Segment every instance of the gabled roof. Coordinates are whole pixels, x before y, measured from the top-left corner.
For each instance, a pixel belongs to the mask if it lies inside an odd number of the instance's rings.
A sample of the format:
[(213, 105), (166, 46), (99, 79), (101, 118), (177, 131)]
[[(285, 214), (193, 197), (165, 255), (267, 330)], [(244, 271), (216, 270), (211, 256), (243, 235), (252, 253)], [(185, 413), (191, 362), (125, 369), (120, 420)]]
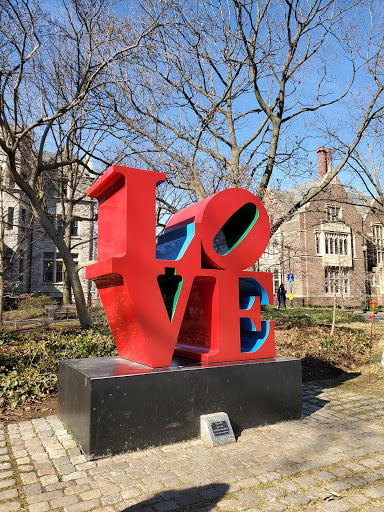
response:
[[(299, 185), (286, 190), (274, 190), (274, 194), (278, 196), (279, 201), (284, 208), (288, 209), (300, 201), (304, 196), (313, 191), (321, 185), (324, 180), (326, 175), (323, 175)], [(375, 199), (370, 195), (359, 193), (350, 189), (348, 186), (341, 183), (337, 176), (331, 181), (335, 180), (339, 186), (343, 188), (352, 205), (353, 205), (361, 216), (365, 217), (369, 212), (371, 207), (374, 203)]]
[(306, 195), (317, 188), (321, 184), (325, 177), (326, 176), (321, 176), (314, 179), (298, 185), (289, 189), (285, 190), (273, 190), (273, 194), (278, 198), (279, 202), (283, 208), (287, 210), (297, 203)]
[(369, 195), (360, 194), (360, 193), (348, 190), (344, 187), (349, 198), (350, 198), (351, 202), (362, 217), (365, 217), (369, 213), (371, 205), (374, 203), (374, 198)]

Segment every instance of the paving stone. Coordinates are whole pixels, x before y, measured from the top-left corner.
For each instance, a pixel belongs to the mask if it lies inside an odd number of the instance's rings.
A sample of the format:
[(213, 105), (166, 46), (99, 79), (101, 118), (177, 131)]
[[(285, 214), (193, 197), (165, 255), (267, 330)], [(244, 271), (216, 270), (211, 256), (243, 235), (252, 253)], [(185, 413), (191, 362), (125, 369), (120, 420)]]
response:
[(19, 472), (28, 473), (34, 470), (36, 468), (32, 465), (28, 464), (29, 465), (22, 465), (18, 467)]
[(288, 492), (296, 492), (301, 489), (301, 486), (289, 480), (285, 481), (278, 482), (279, 486), (279, 487)]
[(335, 482), (328, 483), (326, 487), (332, 492), (336, 493), (340, 493), (340, 492), (348, 489), (352, 486), (349, 483), (340, 481), (333, 481)]
[(79, 497), (83, 500), (88, 500), (100, 497), (101, 495), (101, 493), (99, 489), (95, 489), (87, 491), (86, 491), (79, 494)]
[(209, 500), (216, 498), (221, 495), (220, 491), (213, 487), (209, 488), (199, 490), (199, 493), (204, 499)]
[(274, 501), (276, 502), (265, 503), (263, 504), (262, 509), (263, 512), (284, 512), (288, 507), (286, 504), (278, 501)]
[(308, 487), (313, 486), (317, 484), (316, 480), (310, 476), (306, 475), (303, 476), (295, 478), (295, 481), (299, 483), (302, 487)]
[(3, 479), (11, 477), (13, 477), (13, 471), (2, 471), (4, 472), (0, 472), (0, 480)]
[(364, 473), (362, 476), (369, 482), (374, 482), (382, 479), (382, 476), (380, 474), (376, 473)]
[(351, 505), (343, 501), (339, 500), (333, 500), (328, 502), (324, 503), (319, 506), (319, 510), (320, 510), (327, 512), (345, 512), (351, 510)]
[(362, 493), (365, 495), (376, 499), (384, 497), (384, 493), (383, 491), (376, 488), (367, 488), (362, 490)]
[(75, 472), (67, 474), (62, 475), (62, 481), (64, 481), (75, 480), (80, 478), (84, 478), (88, 476), (86, 472), (75, 471)]
[(247, 492), (240, 494), (238, 497), (244, 504), (250, 506), (250, 505), (254, 505), (260, 502), (261, 500), (260, 496), (257, 495), (257, 494), (249, 492)]
[(34, 495), (38, 494), (42, 492), (42, 488), (40, 484), (31, 484), (30, 485), (26, 485), (23, 489), (26, 495), (31, 496), (29, 495)]
[(272, 500), (280, 497), (283, 496), (283, 491), (280, 489), (276, 487), (269, 487), (271, 488), (260, 489), (259, 491), (260, 495), (264, 498), (268, 500)]
[(312, 476), (313, 477), (322, 481), (327, 482), (335, 479), (335, 475), (327, 471), (318, 471), (320, 472), (313, 473)]
[(347, 501), (353, 504), (353, 505), (360, 506), (364, 505), (370, 501), (367, 497), (357, 494), (356, 495), (346, 496), (345, 499)]
[[(12, 486), (16, 484), (16, 481), (13, 479), (8, 479), (4, 480), (0, 480), (0, 489), (3, 489)], [(11, 476), (13, 476), (12, 474)]]
[(263, 483), (267, 483), (279, 480), (282, 478), (280, 474), (276, 472), (266, 472), (258, 477), (261, 482)]
[[(174, 510), (177, 510), (178, 506), (175, 502), (171, 500), (167, 500), (156, 504), (154, 505), (154, 509), (158, 512), (170, 512)], [(228, 508), (224, 509), (222, 510), (239, 510), (239, 508), (235, 509)]]
[(344, 467), (354, 472), (361, 472), (366, 471), (366, 467), (360, 464), (356, 463), (348, 463), (344, 465), (346, 466)]
[(343, 466), (344, 467), (337, 467), (330, 469), (330, 472), (335, 475), (342, 478), (349, 476), (353, 474), (352, 471)]
[(28, 504), (32, 504), (36, 503), (50, 500), (62, 497), (62, 491), (60, 490), (56, 490), (58, 491), (53, 491), (27, 497), (27, 500)]
[(30, 512), (45, 512), (50, 510), (50, 506), (48, 502), (43, 502), (39, 503), (33, 504), (28, 507), (29, 511)]
[(12, 511), (21, 509), (21, 505), (19, 502), (13, 501), (12, 502), (8, 502), (6, 503), (0, 504), (0, 512), (10, 512)]
[(306, 490), (306, 493), (310, 498), (315, 499), (325, 499), (328, 495), (329, 497), (329, 491), (321, 487), (314, 487)]
[(8, 489), (10, 490), (5, 490), (0, 492), (0, 501), (6, 500), (13, 499), (18, 497), (18, 493), (17, 489)]
[(69, 496), (65, 496), (57, 499), (52, 500), (51, 503), (52, 508), (59, 508), (63, 507), (67, 505), (71, 505), (77, 503), (79, 501), (77, 497), (73, 495)]
[(120, 493), (113, 493), (115, 494), (106, 495), (101, 498), (101, 501), (103, 505), (111, 505), (119, 502), (122, 501), (122, 498)]
[(59, 480), (57, 476), (54, 474), (50, 474), (52, 475), (47, 475), (40, 477), (40, 481), (42, 485), (46, 487), (47, 486), (58, 482)]
[[(64, 494), (68, 495), (73, 494), (79, 494), (83, 492), (88, 491), (90, 488), (90, 483), (87, 482), (80, 485), (73, 485), (65, 488), (64, 490)], [(68, 484), (69, 482), (65, 483)]]
[(362, 486), (367, 484), (367, 481), (364, 479), (360, 477), (353, 477), (349, 478), (345, 481), (347, 482), (354, 486)]
[[(111, 507), (101, 507), (103, 508), (99, 508), (93, 509), (93, 511), (91, 512), (115, 512), (115, 508)], [(145, 507), (140, 509), (140, 512), (153, 512), (153, 509), (149, 507)], [(128, 504), (127, 507), (129, 506)]]
[(202, 500), (201, 496), (197, 494), (187, 494), (183, 495), (180, 495), (180, 496), (176, 498), (177, 503), (182, 506), (191, 505), (198, 503), (200, 503)]
[(296, 494), (282, 499), (282, 501), (291, 507), (301, 507), (307, 505), (311, 500), (312, 499), (308, 496), (303, 494)]
[(37, 476), (36, 473), (32, 472), (27, 472), (29, 473), (24, 473), (20, 475), (22, 480), (23, 484), (33, 484), (38, 482)]
[(375, 469), (376, 468), (380, 467), (382, 464), (376, 460), (372, 459), (362, 459), (364, 460), (360, 460), (359, 463), (367, 467)]
[(96, 507), (100, 505), (99, 501), (95, 499), (93, 500), (89, 500), (74, 504), (70, 505), (64, 506), (64, 512), (84, 512)]

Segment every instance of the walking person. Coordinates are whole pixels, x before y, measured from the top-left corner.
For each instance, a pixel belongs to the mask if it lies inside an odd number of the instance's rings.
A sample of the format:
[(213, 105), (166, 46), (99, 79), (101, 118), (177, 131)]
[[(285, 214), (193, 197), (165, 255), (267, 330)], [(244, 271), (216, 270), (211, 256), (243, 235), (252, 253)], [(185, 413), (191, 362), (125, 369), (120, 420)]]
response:
[(277, 296), (278, 294), (278, 308), (286, 308), (286, 291), (283, 284), (281, 284), (278, 289)]

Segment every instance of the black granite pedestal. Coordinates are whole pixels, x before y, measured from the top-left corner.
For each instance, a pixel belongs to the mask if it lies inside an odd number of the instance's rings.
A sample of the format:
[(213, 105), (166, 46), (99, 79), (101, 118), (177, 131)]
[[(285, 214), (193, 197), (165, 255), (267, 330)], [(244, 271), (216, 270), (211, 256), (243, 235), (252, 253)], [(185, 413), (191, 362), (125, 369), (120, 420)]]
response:
[(113, 454), (177, 442), (199, 437), (200, 416), (222, 411), (227, 413), (235, 430), (288, 420), (302, 418), (302, 406), (301, 361), (293, 358), (277, 357), (272, 359), (216, 364), (206, 364), (175, 356), (170, 367), (153, 369), (118, 357), (61, 360), (59, 375), (59, 415), (78, 441), (89, 460)]

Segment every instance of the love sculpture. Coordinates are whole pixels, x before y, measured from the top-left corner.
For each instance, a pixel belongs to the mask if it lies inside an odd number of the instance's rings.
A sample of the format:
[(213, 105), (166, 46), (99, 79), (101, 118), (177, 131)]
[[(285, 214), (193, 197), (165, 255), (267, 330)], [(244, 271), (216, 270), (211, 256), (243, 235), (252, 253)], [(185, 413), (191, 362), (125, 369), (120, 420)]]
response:
[(88, 195), (99, 200), (98, 221), (98, 262), (86, 268), (86, 277), (95, 280), (120, 357), (154, 368), (170, 366), (173, 354), (207, 363), (213, 363), (271, 358), (275, 357), (274, 327), (272, 322), (261, 321), (260, 306), (273, 302), (272, 274), (245, 270), (259, 259), (268, 244), (270, 233), (268, 214), (260, 201), (249, 191), (237, 188), (224, 190), (180, 211), (171, 217), (163, 234), (156, 239), (156, 185), (165, 180), (165, 174), (113, 165), (88, 191)]

